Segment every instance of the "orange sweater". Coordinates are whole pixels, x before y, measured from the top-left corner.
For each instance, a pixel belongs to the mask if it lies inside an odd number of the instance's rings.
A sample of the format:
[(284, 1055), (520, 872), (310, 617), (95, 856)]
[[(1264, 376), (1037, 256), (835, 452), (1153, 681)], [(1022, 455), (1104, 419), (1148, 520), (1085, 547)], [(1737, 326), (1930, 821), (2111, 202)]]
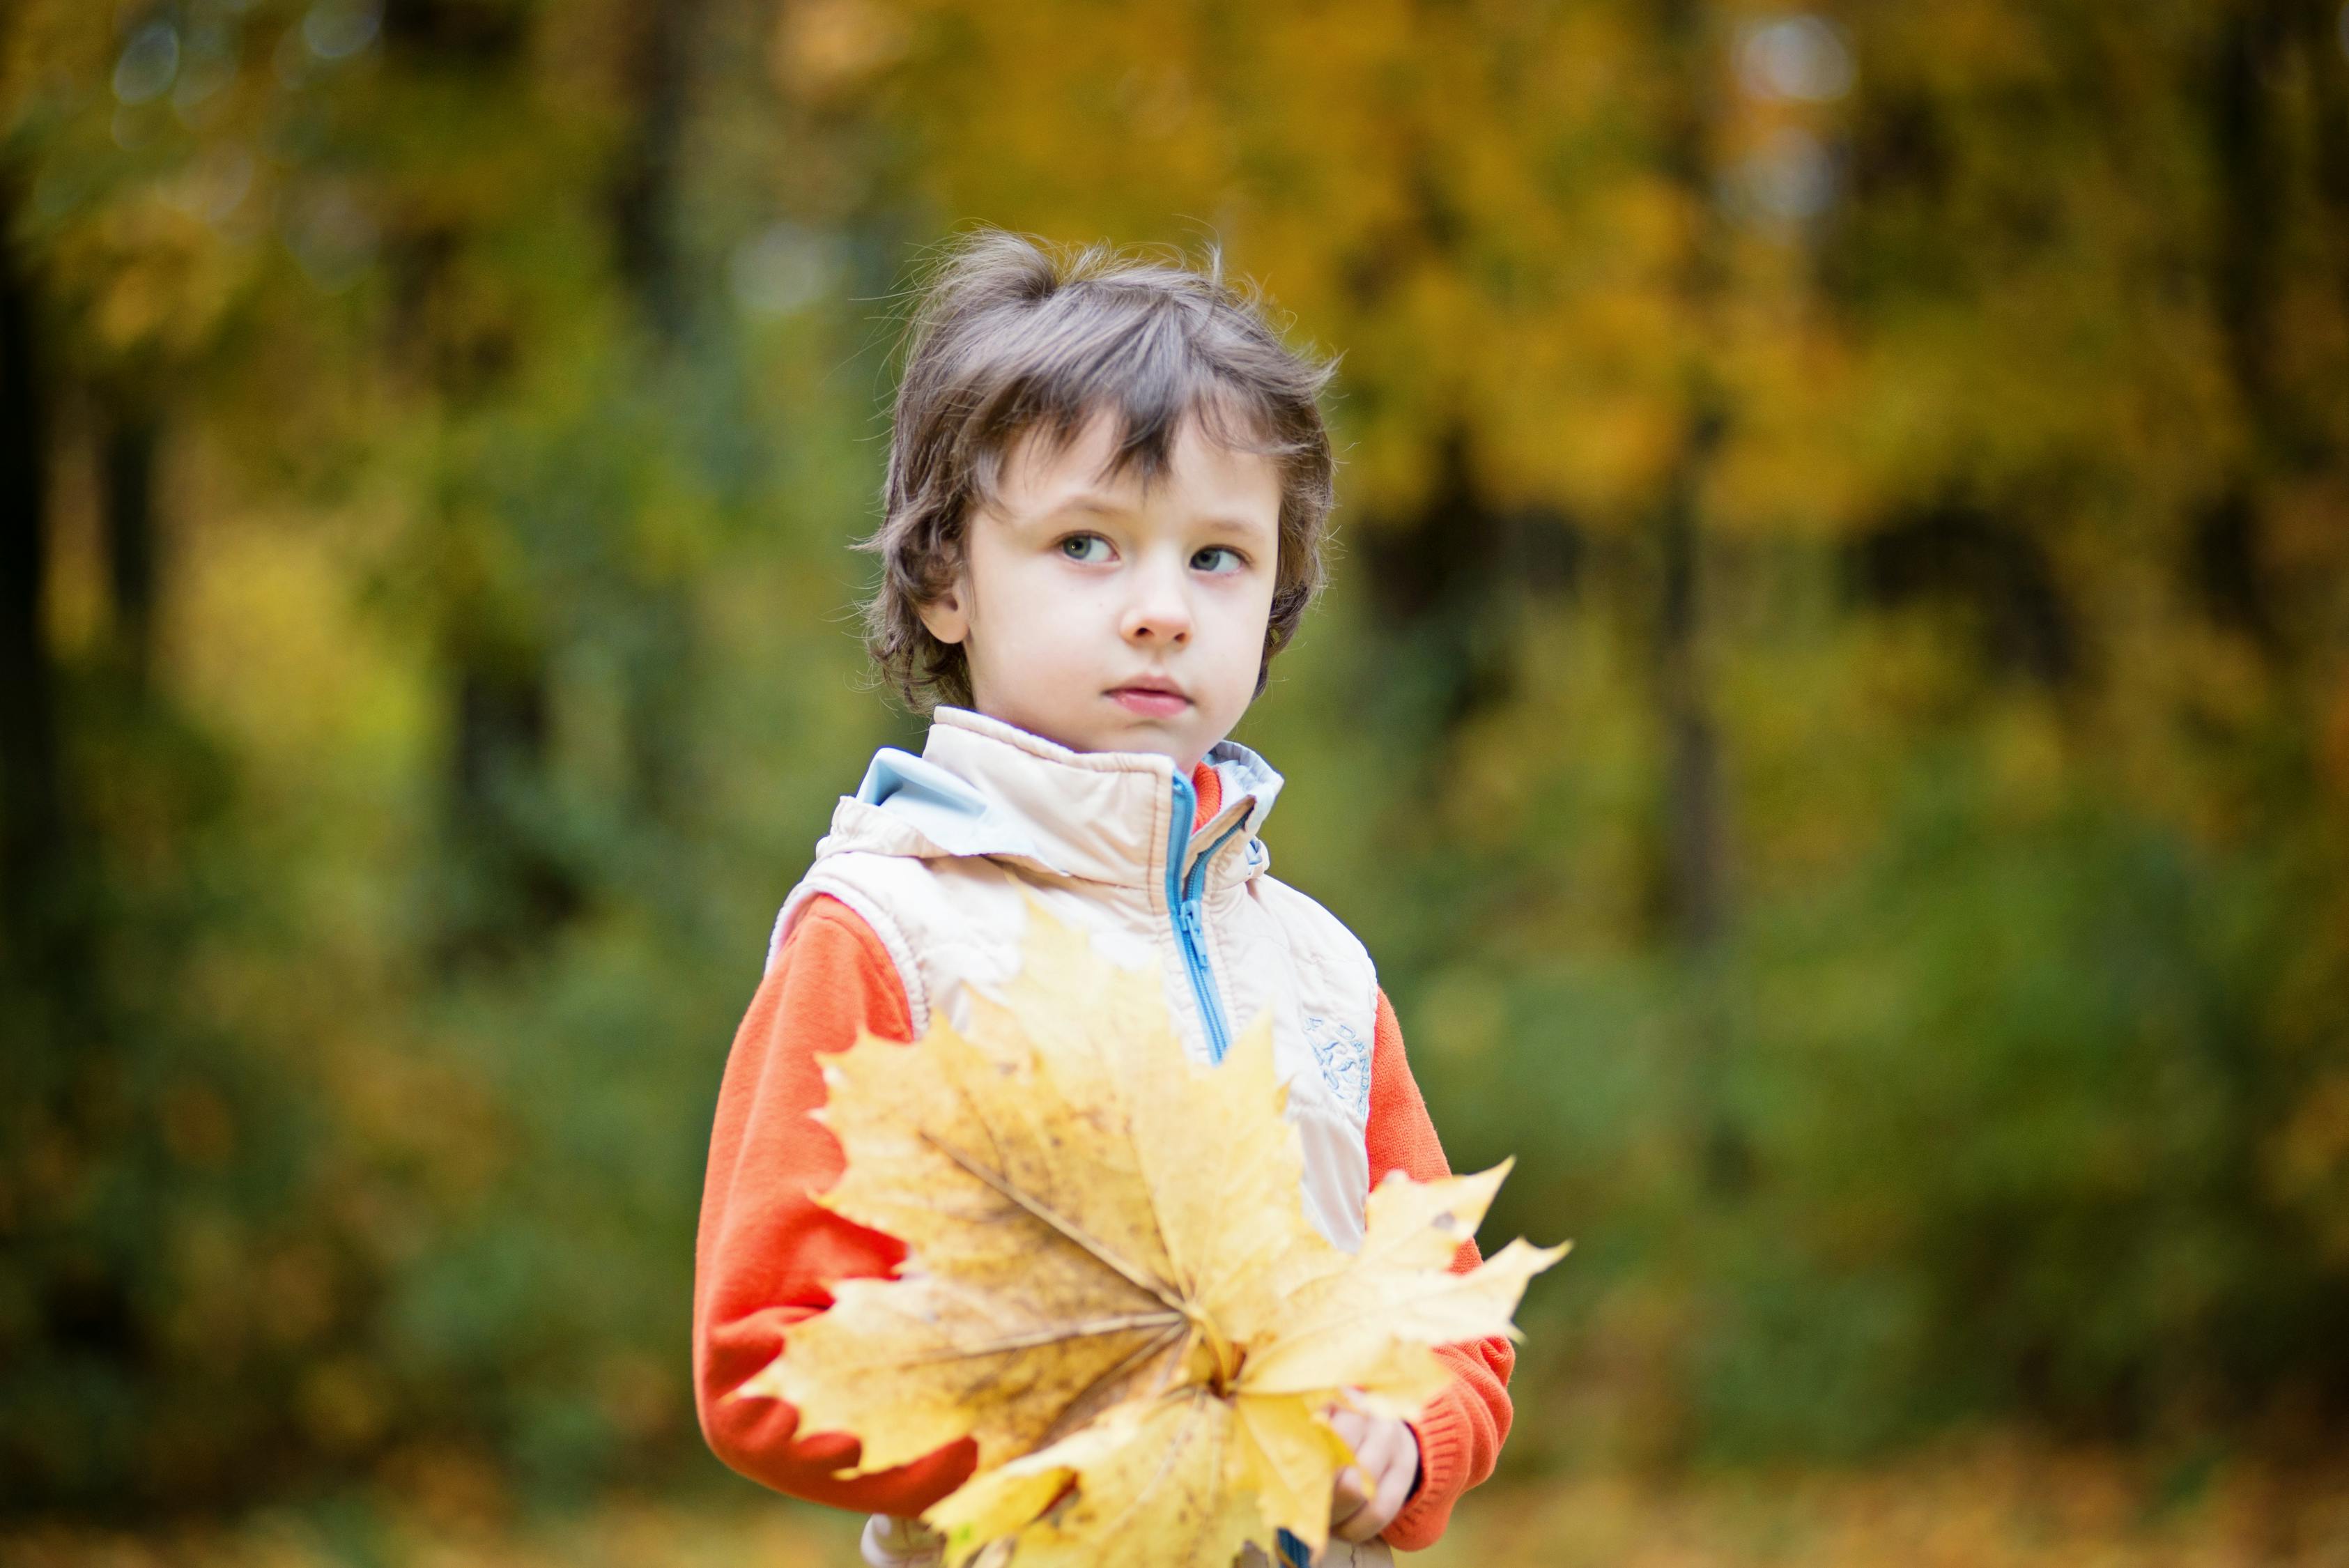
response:
[[(781, 1400), (729, 1397), (782, 1350), (788, 1327), (830, 1305), (827, 1281), (888, 1274), (905, 1259), (902, 1242), (835, 1216), (811, 1200), (842, 1174), (845, 1160), (835, 1138), (809, 1116), (824, 1100), (818, 1054), (848, 1048), (863, 1027), (886, 1039), (911, 1041), (910, 1011), (896, 969), (870, 927), (836, 899), (813, 899), (756, 993), (732, 1047), (720, 1088), (698, 1237), (693, 1345), (698, 1403), (704, 1433), (716, 1454), (744, 1475), (794, 1496), (843, 1508), (912, 1516), (946, 1495), (969, 1475), (975, 1453), (968, 1438), (901, 1468), (848, 1480), (834, 1473), (854, 1462), (858, 1445), (845, 1433), (799, 1433), (797, 1410)], [(1422, 1452), (1420, 1486), (1384, 1534), (1396, 1548), (1422, 1549), (1441, 1535), (1458, 1496), (1490, 1475), (1513, 1414), (1506, 1386), (1515, 1358), (1509, 1342), (1498, 1337), (1440, 1350), (1455, 1377), (1413, 1425)], [(1366, 1142), (1373, 1184), (1392, 1168), (1426, 1180), (1451, 1173), (1406, 1060), (1399, 1025), (1384, 994), (1378, 997)], [(1202, 817), (1214, 814), (1212, 770), (1201, 769)], [(1477, 1251), (1466, 1243), (1454, 1267), (1475, 1267)]]

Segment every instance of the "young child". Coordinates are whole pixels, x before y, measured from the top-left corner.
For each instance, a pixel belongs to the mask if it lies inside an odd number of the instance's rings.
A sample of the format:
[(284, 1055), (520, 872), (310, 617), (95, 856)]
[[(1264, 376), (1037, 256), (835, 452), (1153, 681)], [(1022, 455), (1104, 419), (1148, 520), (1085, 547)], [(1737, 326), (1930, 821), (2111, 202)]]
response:
[[(1092, 930), (1102, 949), (1160, 963), (1178, 1030), (1198, 1059), (1218, 1062), (1237, 1028), (1268, 1013), (1305, 1156), (1308, 1218), (1337, 1245), (1359, 1246), (1367, 1191), (1392, 1168), (1424, 1180), (1450, 1174), (1367, 952), (1326, 909), (1270, 877), (1259, 832), (1282, 781), (1257, 755), (1226, 740), (1318, 590), (1333, 460), (1316, 400), (1329, 372), (1288, 351), (1253, 306), (1214, 275), (1095, 250), (1069, 257), (994, 232), (957, 247), (916, 313), (894, 418), (883, 523), (872, 544), (885, 569), (868, 618), (874, 656), (912, 700), (937, 704), (922, 757), (884, 749), (817, 847), (815, 865), (781, 909), (762, 982), (736, 1038), (720, 1090), (698, 1241), (694, 1352), (700, 1422), (713, 1450), (742, 1474), (803, 1499), (872, 1512), (864, 1552), (876, 1565), (936, 1562), (937, 1539), (911, 1518), (959, 1485), (974, 1463), (967, 1439), (906, 1467), (847, 1480), (854, 1438), (798, 1430), (796, 1411), (780, 1400), (729, 1397), (784, 1348), (791, 1325), (829, 1306), (829, 1281), (888, 1273), (905, 1257), (902, 1244), (833, 1215), (812, 1201), (844, 1168), (838, 1143), (809, 1116), (824, 1100), (819, 1057), (871, 1033), (906, 1042), (1015, 971), (1029, 898)], [(1436, 1540), (1460, 1494), (1489, 1475), (1510, 1422), (1511, 1345), (1499, 1338), (1441, 1350), (1454, 1381), (1411, 1424), (1340, 1411), (1333, 1418), (1360, 1460), (1340, 1478), (1326, 1563), (1379, 1563)]]

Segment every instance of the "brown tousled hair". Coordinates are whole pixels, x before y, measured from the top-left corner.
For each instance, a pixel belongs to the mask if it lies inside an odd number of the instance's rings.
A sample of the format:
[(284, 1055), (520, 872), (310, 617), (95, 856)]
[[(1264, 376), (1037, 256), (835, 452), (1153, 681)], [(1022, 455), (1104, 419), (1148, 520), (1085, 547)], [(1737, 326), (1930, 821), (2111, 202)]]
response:
[(1226, 281), (1216, 251), (1198, 267), (1103, 245), (1064, 249), (999, 230), (979, 230), (947, 246), (916, 294), (895, 406), (880, 527), (861, 546), (883, 558), (882, 582), (864, 610), (869, 651), (882, 672), (916, 710), (972, 701), (964, 648), (936, 639), (918, 613), (949, 588), (963, 562), (965, 533), (974, 508), (991, 501), (1008, 451), (1024, 434), (1064, 449), (1094, 414), (1107, 412), (1117, 425), (1110, 473), (1138, 472), (1146, 484), (1166, 470), (1180, 426), (1189, 418), (1223, 445), (1272, 457), (1282, 476), (1276, 584), (1257, 690), (1262, 692), (1271, 657), (1292, 639), (1323, 578), (1321, 550), (1333, 498), (1333, 455), (1318, 401), (1334, 366), (1286, 347), (1252, 291)]

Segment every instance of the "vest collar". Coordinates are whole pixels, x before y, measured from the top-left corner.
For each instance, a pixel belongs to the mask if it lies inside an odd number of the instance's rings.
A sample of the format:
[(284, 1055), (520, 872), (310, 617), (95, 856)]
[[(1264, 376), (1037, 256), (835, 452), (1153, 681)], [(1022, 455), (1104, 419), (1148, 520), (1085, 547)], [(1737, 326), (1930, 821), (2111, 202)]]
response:
[[(890, 747), (876, 753), (855, 796), (843, 800), (822, 852), (852, 848), (926, 857), (987, 857), (1019, 860), (1056, 875), (1117, 885), (1164, 888), (1175, 801), (1173, 760), (1154, 753), (1076, 752), (976, 711), (944, 706), (936, 711), (921, 757)], [(1223, 807), (1190, 838), (1185, 861), (1213, 852), (1206, 880), (1211, 888), (1263, 872), (1270, 857), (1257, 836), (1282, 785), (1281, 776), (1250, 749), (1226, 740), (1207, 754), (1222, 785)]]

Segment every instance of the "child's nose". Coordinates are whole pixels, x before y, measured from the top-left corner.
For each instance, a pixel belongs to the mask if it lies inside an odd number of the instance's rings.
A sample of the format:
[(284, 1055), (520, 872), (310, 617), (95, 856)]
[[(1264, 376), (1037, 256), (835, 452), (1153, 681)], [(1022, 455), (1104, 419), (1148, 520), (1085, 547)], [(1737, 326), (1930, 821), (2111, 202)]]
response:
[(1186, 597), (1178, 577), (1171, 581), (1168, 574), (1148, 570), (1136, 574), (1134, 593), (1127, 604), (1122, 631), (1127, 641), (1180, 646), (1187, 642), (1193, 625)]

